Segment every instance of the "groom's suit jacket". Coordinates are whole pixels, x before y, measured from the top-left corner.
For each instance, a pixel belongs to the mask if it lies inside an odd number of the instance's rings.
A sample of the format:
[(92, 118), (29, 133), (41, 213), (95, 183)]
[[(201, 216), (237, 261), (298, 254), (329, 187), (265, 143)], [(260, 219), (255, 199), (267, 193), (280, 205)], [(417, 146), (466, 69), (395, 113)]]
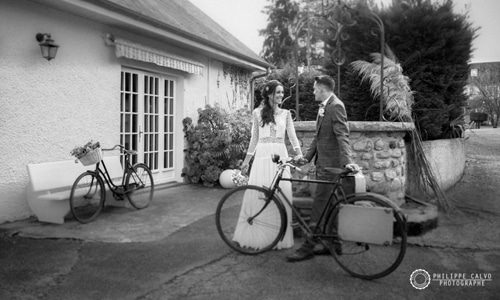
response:
[(343, 102), (333, 94), (328, 100), (324, 108), (324, 116), (318, 115), (316, 126), (316, 133), (312, 142), (306, 153), (305, 158), (310, 162), (314, 156), (314, 163), (318, 168), (331, 167), (341, 168), (347, 164), (352, 163), (351, 156), (351, 150), (349, 142), (349, 130), (346, 111)]

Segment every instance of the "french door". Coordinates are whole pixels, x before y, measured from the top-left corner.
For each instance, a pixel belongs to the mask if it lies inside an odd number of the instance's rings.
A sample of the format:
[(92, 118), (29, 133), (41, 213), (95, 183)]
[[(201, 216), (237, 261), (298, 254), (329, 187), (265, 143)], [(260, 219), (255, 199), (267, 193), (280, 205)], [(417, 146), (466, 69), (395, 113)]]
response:
[(157, 180), (161, 181), (173, 177), (174, 164), (174, 155), (175, 93), (175, 80), (166, 76), (135, 70), (122, 70), (121, 74), (120, 111), (120, 142), (127, 148), (138, 152), (132, 158), (132, 163), (143, 162), (149, 166)]

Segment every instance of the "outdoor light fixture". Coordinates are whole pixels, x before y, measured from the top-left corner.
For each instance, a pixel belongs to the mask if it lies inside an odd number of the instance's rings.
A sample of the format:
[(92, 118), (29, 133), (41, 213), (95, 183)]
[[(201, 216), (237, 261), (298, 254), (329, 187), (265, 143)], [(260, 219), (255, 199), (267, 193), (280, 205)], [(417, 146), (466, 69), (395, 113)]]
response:
[(57, 51), (59, 47), (54, 41), (55, 40), (51, 39), (51, 35), (47, 33), (37, 33), (36, 38), (36, 39), (39, 43), (39, 44), (41, 51), (43, 57), (50, 61), (51, 59), (55, 58)]

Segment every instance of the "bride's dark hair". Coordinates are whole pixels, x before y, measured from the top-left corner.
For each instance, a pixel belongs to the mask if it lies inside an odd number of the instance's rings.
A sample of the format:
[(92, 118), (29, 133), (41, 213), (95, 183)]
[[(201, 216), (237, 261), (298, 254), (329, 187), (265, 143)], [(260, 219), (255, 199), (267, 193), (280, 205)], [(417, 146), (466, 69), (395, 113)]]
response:
[(270, 103), (270, 96), (275, 93), (278, 86), (284, 86), (277, 80), (269, 80), (264, 86), (262, 92), (263, 97), (262, 104), (261, 116), (262, 122), (262, 127), (269, 123), (275, 123), (274, 114), (274, 105)]

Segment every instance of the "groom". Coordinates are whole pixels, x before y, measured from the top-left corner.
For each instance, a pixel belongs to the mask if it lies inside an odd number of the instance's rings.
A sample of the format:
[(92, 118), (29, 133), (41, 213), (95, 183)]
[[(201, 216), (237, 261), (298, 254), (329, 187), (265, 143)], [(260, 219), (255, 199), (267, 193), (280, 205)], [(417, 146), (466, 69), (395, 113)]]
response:
[[(316, 176), (318, 180), (333, 180), (335, 175), (327, 172), (325, 168), (331, 168), (356, 167), (352, 165), (351, 155), (351, 151), (349, 143), (349, 131), (346, 112), (343, 102), (334, 94), (335, 81), (329, 76), (319, 76), (315, 78), (314, 87), (315, 100), (321, 102), (317, 117), (316, 130), (315, 136), (304, 158), (309, 163), (313, 158), (316, 166)], [(311, 218), (310, 222), (311, 226), (316, 226), (319, 219), (331, 193), (332, 186), (325, 184), (318, 184), (314, 196)], [(322, 248), (321, 244), (315, 244), (315, 242), (307, 239), (301, 247), (296, 250), (293, 254), (287, 257), (287, 260), (291, 262), (300, 261), (312, 258), (316, 254), (327, 254), (329, 250)], [(334, 245), (336, 253), (341, 254), (341, 245), (338, 242)]]

